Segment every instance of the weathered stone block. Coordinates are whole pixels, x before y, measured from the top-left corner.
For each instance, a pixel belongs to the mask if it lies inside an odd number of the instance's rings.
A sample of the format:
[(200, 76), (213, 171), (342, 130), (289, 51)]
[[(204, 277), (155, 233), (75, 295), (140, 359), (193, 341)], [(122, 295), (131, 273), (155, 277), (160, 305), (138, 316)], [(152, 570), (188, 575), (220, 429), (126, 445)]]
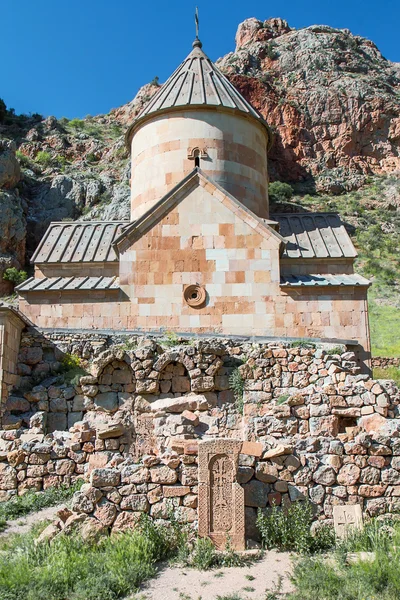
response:
[(65, 413), (49, 413), (47, 419), (47, 428), (48, 432), (61, 431), (65, 431), (67, 428), (67, 417)]
[(259, 462), (256, 466), (256, 471), (255, 475), (257, 479), (265, 483), (274, 483), (278, 478), (278, 471), (277, 467), (266, 462)]
[(268, 500), (268, 494), (270, 491), (270, 486), (266, 484), (261, 481), (253, 480), (243, 486), (244, 492), (244, 498), (245, 506), (254, 507), (258, 507), (262, 508), (266, 507)]
[(101, 393), (97, 395), (94, 399), (95, 406), (99, 409), (103, 410), (106, 412), (115, 412), (118, 408), (118, 396), (116, 392), (104, 392), (106, 393)]
[(320, 417), (314, 417), (310, 418), (309, 422), (310, 426), (310, 434), (314, 436), (325, 436), (336, 437), (338, 433), (338, 418), (333, 415), (328, 416)]
[(94, 468), (90, 476), (90, 482), (92, 486), (100, 488), (102, 487), (115, 486), (120, 483), (120, 473), (117, 469), (107, 468)]
[(170, 468), (166, 466), (159, 466), (150, 468), (150, 478), (153, 483), (166, 484), (172, 484), (176, 482), (178, 478), (178, 474), (177, 474), (176, 470)]

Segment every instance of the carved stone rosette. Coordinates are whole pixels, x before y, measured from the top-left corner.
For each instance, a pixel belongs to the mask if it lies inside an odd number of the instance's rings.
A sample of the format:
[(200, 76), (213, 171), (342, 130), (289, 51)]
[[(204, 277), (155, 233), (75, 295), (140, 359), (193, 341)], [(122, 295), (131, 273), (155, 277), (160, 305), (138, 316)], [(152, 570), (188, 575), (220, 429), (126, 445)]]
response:
[(244, 490), (237, 481), (238, 460), (242, 444), (240, 440), (224, 439), (199, 441), (199, 502), (198, 506), (199, 528), (199, 536), (204, 537), (209, 537), (218, 549), (225, 549), (228, 538), (232, 548), (238, 550), (244, 550), (245, 546)]

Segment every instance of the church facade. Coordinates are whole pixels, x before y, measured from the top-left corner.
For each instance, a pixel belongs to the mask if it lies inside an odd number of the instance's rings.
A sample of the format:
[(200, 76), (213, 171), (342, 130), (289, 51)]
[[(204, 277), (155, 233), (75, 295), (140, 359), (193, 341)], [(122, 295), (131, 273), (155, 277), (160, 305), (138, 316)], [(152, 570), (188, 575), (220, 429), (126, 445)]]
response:
[(203, 52), (201, 42), (196, 38), (193, 50), (152, 99), (128, 130), (126, 139), (131, 155), (131, 222), (58, 222), (50, 225), (33, 257), (35, 275), (18, 287), (20, 309), (37, 327), (46, 329), (156, 332), (164, 329), (183, 334), (234, 335), (258, 338), (303, 338), (348, 344), (356, 351), (359, 361), (368, 367), (370, 352), (367, 300), (368, 281), (354, 272), (355, 249), (340, 218), (334, 213), (269, 214), (267, 153), (273, 141), (270, 129), (259, 113), (246, 101)]

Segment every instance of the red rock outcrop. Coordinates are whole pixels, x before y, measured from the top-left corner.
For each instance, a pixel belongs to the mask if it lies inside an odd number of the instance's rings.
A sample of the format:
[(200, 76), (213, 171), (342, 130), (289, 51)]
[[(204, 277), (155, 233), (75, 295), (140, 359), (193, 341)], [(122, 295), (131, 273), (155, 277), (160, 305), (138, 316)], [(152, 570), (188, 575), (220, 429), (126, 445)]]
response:
[(236, 36), (236, 51), (219, 60), (219, 66), (242, 93), (261, 113), (276, 133), (274, 145), (270, 153), (271, 176), (290, 181), (299, 181), (317, 177), (317, 188), (334, 192), (359, 186), (363, 175), (389, 173), (400, 169), (400, 82), (398, 65), (386, 60), (372, 41), (353, 35), (348, 29), (340, 30), (325, 26), (313, 26), (298, 30), (291, 29), (284, 20), (276, 18), (263, 22), (251, 18), (240, 24)]

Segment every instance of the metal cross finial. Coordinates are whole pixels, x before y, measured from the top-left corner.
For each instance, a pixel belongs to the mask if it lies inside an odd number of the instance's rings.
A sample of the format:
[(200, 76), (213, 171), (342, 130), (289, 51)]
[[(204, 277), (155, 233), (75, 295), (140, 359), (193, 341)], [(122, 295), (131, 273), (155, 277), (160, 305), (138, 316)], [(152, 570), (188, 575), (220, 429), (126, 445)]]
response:
[(199, 22), (198, 7), (196, 7), (195, 14), (196, 33), (196, 39), (199, 39)]

